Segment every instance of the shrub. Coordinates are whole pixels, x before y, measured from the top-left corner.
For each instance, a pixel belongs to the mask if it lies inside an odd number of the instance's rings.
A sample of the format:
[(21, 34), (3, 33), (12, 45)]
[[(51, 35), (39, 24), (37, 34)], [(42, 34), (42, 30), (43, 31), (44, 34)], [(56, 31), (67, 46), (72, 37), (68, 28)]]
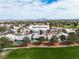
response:
[(51, 43), (59, 42), (58, 41), (58, 37), (54, 35), (53, 35), (49, 41)]
[(41, 42), (44, 42), (46, 39), (42, 36), (41, 38), (40, 36), (38, 40)]
[(30, 39), (28, 37), (24, 37), (23, 40), (24, 45), (25, 44), (30, 43)]

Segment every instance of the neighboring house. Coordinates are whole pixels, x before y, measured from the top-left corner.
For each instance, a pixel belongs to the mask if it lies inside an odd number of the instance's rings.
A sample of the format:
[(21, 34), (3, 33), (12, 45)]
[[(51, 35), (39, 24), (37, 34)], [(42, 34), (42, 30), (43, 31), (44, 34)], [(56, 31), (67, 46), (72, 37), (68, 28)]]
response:
[(15, 25), (13, 30), (17, 33), (17, 30), (20, 28), (16, 26)]
[(46, 36), (48, 39), (49, 40), (50, 40), (53, 34), (49, 34), (51, 33), (47, 34)]
[(66, 29), (67, 33), (74, 32), (76, 31), (73, 29)]
[(30, 25), (29, 28), (31, 30), (37, 30), (35, 31), (44, 30), (48, 30), (49, 29), (49, 25), (42, 25), (36, 24), (38, 25)]
[(16, 38), (15, 34), (7, 34), (4, 36), (10, 39), (8, 40), (15, 41), (15, 36)]
[(8, 38), (12, 41), (19, 40), (23, 40), (24, 36), (25, 35), (17, 34), (6, 34), (5, 36)]
[(25, 35), (19, 34), (15, 34), (15, 39), (18, 40), (23, 40), (24, 36)]
[(34, 33), (33, 36), (33, 40), (35, 38), (39, 38), (41, 36), (37, 33)]

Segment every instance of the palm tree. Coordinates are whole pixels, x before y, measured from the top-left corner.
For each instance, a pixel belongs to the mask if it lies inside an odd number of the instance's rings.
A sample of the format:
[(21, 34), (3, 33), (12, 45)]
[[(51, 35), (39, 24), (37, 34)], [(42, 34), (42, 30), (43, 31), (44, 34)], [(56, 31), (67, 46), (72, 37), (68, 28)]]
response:
[(20, 33), (21, 32), (21, 28), (20, 27), (17, 31), (17, 33)]

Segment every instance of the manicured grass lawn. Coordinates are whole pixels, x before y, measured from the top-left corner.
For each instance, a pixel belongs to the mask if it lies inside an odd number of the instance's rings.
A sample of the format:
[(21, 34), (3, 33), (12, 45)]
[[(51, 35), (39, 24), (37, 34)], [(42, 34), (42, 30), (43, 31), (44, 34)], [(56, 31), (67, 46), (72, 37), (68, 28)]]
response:
[(5, 59), (79, 59), (79, 47), (67, 47), (63, 48), (36, 48), (22, 49), (18, 49), (13, 51), (9, 54), (7, 56)]

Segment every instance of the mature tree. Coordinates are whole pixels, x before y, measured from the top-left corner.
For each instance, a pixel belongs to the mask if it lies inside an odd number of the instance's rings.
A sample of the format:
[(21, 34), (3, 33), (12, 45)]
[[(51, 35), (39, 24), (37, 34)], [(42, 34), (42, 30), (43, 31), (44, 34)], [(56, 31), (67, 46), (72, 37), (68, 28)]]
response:
[(71, 42), (74, 42), (79, 41), (79, 39), (76, 33), (72, 32), (70, 33), (69, 34), (67, 40)]
[(74, 22), (74, 27), (77, 27), (78, 26), (78, 22)]
[(0, 27), (0, 32), (6, 31), (6, 27)]
[(0, 48), (4, 48), (10, 45), (11, 45), (11, 43), (8, 38), (4, 37), (1, 37), (0, 40)]
[(31, 34), (32, 36), (31, 35), (31, 40), (33, 40), (33, 34)]
[(76, 33), (78, 37), (79, 40), (79, 28), (78, 30), (77, 28)]
[(61, 35), (60, 38), (62, 42), (65, 42), (66, 40), (66, 36), (65, 35)]
[(77, 31), (75, 32), (79, 33), (79, 28), (75, 30)]
[(43, 32), (42, 30), (38, 31), (40, 32), (40, 35), (44, 33)]
[(30, 33), (34, 33), (33, 30), (30, 30)]
[(50, 22), (49, 27), (51, 30), (52, 24), (52, 23)]

